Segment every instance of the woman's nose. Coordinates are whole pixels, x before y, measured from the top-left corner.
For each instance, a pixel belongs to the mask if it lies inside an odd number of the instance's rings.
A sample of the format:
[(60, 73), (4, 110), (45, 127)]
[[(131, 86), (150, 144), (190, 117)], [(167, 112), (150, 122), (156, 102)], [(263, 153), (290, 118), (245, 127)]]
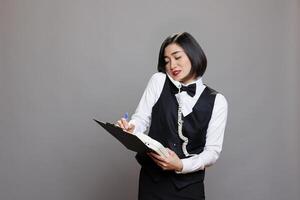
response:
[(169, 62), (170, 66), (170, 69), (174, 69), (176, 66), (176, 62), (175, 61), (171, 59)]

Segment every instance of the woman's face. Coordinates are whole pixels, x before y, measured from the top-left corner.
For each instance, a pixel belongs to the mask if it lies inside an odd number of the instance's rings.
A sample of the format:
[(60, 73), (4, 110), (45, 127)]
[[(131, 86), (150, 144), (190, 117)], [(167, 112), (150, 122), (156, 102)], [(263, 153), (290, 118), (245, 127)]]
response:
[(191, 68), (191, 64), (190, 60), (182, 48), (178, 45), (174, 43), (168, 45), (165, 49), (164, 54), (164, 58), (166, 63), (165, 67), (167, 74), (169, 74), (174, 80), (179, 81), (185, 84), (189, 83), (195, 79), (195, 75), (191, 76), (190, 74)]

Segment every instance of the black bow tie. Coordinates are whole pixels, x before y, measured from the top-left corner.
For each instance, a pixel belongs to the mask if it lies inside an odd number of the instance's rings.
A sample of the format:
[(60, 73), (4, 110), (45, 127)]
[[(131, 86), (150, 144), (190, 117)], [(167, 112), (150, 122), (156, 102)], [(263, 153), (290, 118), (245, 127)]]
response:
[(187, 86), (183, 86), (183, 84), (180, 89), (181, 93), (183, 91), (186, 91), (188, 95), (192, 96), (190, 97), (194, 97), (194, 96), (196, 92), (196, 83), (194, 83)]

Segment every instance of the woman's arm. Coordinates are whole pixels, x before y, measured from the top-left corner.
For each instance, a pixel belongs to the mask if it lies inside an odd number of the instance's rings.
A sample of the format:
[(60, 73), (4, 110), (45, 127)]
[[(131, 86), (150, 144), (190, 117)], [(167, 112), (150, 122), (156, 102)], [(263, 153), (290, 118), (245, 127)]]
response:
[(162, 91), (163, 87), (166, 77), (166, 75), (162, 73), (155, 73), (150, 79), (144, 92), (138, 106), (129, 123), (129, 124), (133, 124), (135, 127), (132, 134), (143, 133), (146, 131), (150, 124), (151, 119), (152, 107), (154, 106), (158, 99)]
[(176, 173), (190, 173), (195, 171), (202, 170), (211, 165), (215, 163), (219, 156), (221, 152), (223, 143), (224, 133), (227, 120), (228, 106), (227, 102), (224, 96), (220, 94), (217, 94), (210, 122), (207, 131), (206, 139), (206, 143), (203, 152), (197, 155), (193, 156), (189, 158), (181, 159), (183, 166), (182, 170)]

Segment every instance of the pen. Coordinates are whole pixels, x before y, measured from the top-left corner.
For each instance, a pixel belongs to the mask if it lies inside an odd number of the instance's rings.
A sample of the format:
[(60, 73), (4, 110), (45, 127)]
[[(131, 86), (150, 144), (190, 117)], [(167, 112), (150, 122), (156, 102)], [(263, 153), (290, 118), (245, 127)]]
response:
[(126, 112), (123, 117), (127, 122), (129, 117), (128, 115), (128, 112)]

